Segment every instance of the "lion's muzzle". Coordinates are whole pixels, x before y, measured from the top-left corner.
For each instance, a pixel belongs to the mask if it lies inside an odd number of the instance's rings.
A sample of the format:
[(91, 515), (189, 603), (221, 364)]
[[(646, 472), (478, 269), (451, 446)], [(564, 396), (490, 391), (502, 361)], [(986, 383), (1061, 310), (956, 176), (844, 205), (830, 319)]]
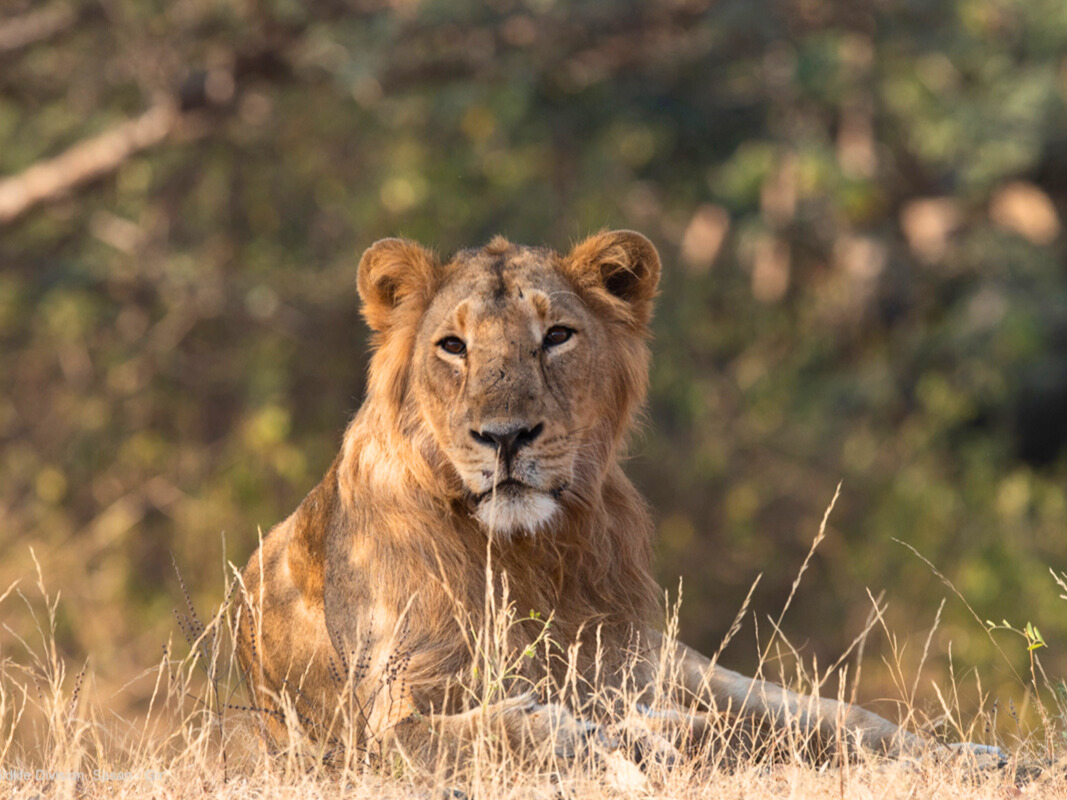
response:
[(543, 422), (533, 426), (500, 424), (483, 426), (480, 430), (471, 429), (470, 433), (473, 439), (480, 444), (496, 448), (499, 461), (503, 465), (505, 476), (510, 476), (512, 463), (519, 450), (527, 446), (537, 439), (544, 430)]

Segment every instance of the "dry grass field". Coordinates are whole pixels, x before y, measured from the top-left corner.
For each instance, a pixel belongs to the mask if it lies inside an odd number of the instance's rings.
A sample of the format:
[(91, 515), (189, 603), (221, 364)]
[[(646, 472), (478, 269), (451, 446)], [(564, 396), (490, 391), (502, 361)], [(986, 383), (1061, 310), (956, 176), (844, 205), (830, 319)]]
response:
[[(943, 712), (934, 718), (913, 703), (919, 674), (907, 674), (897, 658), (900, 714), (907, 728), (927, 733), (929, 751), (911, 759), (889, 760), (849, 747), (845, 731), (830, 750), (813, 759), (809, 741), (788, 725), (756, 753), (725, 744), (744, 739), (744, 728), (725, 714), (716, 733), (683, 753), (637, 760), (624, 735), (592, 736), (581, 747), (568, 749), (551, 741), (538, 758), (502, 751), (488, 725), (462, 762), (415, 766), (376, 748), (317, 742), (302, 735), (293, 715), (286, 719), (292, 737), (287, 747), (268, 752), (259, 735), (261, 720), (248, 703), (232, 653), (233, 623), (226, 607), (199, 615), (187, 596), (176, 598), (177, 640), (166, 645), (159, 663), (130, 680), (153, 685), (149, 707), (133, 719), (108, 713), (108, 699), (96, 693), (91, 666), (66, 664), (55, 648), (55, 620), (62, 593), (51, 592), (39, 568), (36, 576), (0, 593), (0, 620), (24, 613), (36, 620), (36, 637), (0, 653), (0, 787), (4, 798), (57, 798), (515, 798), (704, 797), (745, 798), (991, 798), (1067, 796), (1067, 773), (1062, 766), (1065, 709), (1035, 656), (1031, 687), (1020, 686), (1021, 694), (1036, 700), (1028, 707), (999, 710), (996, 700), (985, 698), (981, 715), (964, 718), (956, 683), (936, 688)], [(854, 699), (860, 674), (849, 675), (849, 664), (859, 664), (866, 636), (881, 625), (876, 603), (868, 627), (838, 663), (822, 670), (793, 659), (794, 676), (770, 672), (789, 646), (773, 635), (764, 648), (765, 675), (808, 693)], [(514, 619), (506, 608), (476, 637), (486, 696), (492, 696), (494, 678), (510, 669), (504, 639)], [(1006, 758), (955, 751), (942, 744), (954, 740), (997, 744)], [(663, 664), (661, 686), (669, 689), (673, 665)], [(676, 634), (677, 604), (667, 621), (667, 636)]]

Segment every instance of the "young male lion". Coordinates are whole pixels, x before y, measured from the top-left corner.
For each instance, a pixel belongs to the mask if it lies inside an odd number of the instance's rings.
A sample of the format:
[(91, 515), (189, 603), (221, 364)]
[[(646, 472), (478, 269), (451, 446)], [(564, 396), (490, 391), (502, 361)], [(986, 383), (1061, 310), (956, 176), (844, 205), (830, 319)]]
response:
[[(396, 239), (379, 241), (363, 254), (357, 275), (363, 313), (376, 335), (366, 399), (345, 433), (342, 448), (325, 477), (293, 514), (269, 533), (242, 573), (245, 602), (239, 624), (239, 659), (275, 739), (285, 737), (284, 709), (317, 739), (393, 748), (419, 758), (446, 746), (456, 751), (488, 729), (511, 748), (534, 748), (547, 741), (561, 755), (591, 742), (616, 742), (621, 718), (641, 712), (651, 729), (681, 745), (722, 714), (756, 719), (755, 728), (787, 725), (823, 744), (837, 733), (887, 755), (918, 746), (920, 740), (872, 713), (830, 700), (807, 698), (727, 670), (655, 632), (659, 593), (651, 572), (652, 521), (645, 504), (618, 464), (620, 448), (646, 393), (649, 358), (646, 340), (661, 264), (654, 246), (639, 233), (620, 231), (595, 234), (563, 256), (549, 249), (518, 246), (498, 237), (481, 249), (463, 250), (445, 263), (415, 243)], [(678, 665), (671, 697), (658, 696), (654, 686), (661, 662)], [(641, 704), (624, 705), (617, 689), (648, 687)]]

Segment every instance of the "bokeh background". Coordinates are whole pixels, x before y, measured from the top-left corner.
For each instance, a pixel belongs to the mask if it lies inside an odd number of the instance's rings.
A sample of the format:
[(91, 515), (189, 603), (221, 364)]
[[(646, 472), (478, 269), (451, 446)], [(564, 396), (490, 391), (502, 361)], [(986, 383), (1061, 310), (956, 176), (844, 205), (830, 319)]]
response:
[[(500, 234), (561, 249), (600, 227), (637, 228), (658, 244), (666, 266), (656, 320), (650, 413), (627, 468), (656, 509), (658, 573), (672, 592), (683, 577), (682, 637), (714, 651), (754, 579), (763, 574), (743, 629), (723, 660), (750, 670), (767, 635), (840, 480), (843, 493), (782, 630), (806, 660), (829, 664), (862, 629), (874, 596), (884, 592), (888, 622), (912, 678), (942, 597), (947, 599), (919, 685), (922, 698), (950, 667), (1019, 704), (1028, 667), (1026, 641), (1008, 631), (987, 635), (982, 620), (1037, 625), (1049, 646), (1038, 652), (1053, 682), (1066, 673), (1067, 608), (1049, 571), (1067, 569), (1067, 273), (1062, 225), (1067, 211), (1067, 5), (1060, 0), (577, 0), (229, 0), (7, 0), (0, 15), (0, 378), (0, 592), (16, 579), (36, 610), (32, 549), (58, 602), (58, 647), (76, 668), (87, 657), (105, 702), (124, 713), (141, 705), (152, 684), (130, 680), (157, 662), (182, 601), (172, 557), (204, 613), (222, 600), (227, 561), (243, 565), (263, 531), (289, 513), (324, 472), (363, 393), (368, 341), (353, 286), (359, 253), (379, 237), (403, 234), (448, 253)], [(18, 661), (34, 621), (14, 594), (0, 606), (0, 657)], [(892, 695), (886, 635), (876, 631), (867, 645), (861, 699)], [(895, 539), (915, 547), (957, 588), (978, 619), (926, 564)]]

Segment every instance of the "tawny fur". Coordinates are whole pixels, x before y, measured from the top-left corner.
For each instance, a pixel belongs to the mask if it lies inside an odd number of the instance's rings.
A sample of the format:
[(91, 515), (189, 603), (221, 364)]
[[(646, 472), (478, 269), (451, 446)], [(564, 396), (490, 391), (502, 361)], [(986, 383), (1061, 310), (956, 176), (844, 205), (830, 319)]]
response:
[[(639, 233), (597, 233), (563, 256), (548, 249), (519, 247), (498, 236), (481, 250), (463, 251), (444, 264), (416, 243), (386, 239), (366, 251), (358, 271), (364, 315), (375, 334), (366, 400), (345, 432), (342, 449), (324, 479), (292, 515), (269, 533), (244, 572), (238, 655), (275, 740), (285, 738), (282, 707), (289, 703), (304, 731), (319, 739), (385, 747), (427, 758), (444, 741), (461, 748), (479, 725), (498, 725), (508, 746), (533, 747), (539, 739), (575, 744), (587, 730), (580, 719), (610, 720), (612, 688), (652, 681), (661, 641), (655, 632), (658, 592), (651, 570), (652, 521), (645, 504), (618, 464), (628, 431), (645, 398), (649, 361), (646, 339), (661, 264), (654, 247)], [(725, 670), (679, 645), (683, 689), (679, 708), (703, 707), (704, 713), (660, 712), (664, 729), (701, 729), (718, 709), (794, 721), (829, 736), (838, 725), (859, 730), (870, 745), (889, 752), (912, 740), (887, 721), (858, 709), (801, 697)], [(484, 698), (483, 635), (506, 603), (515, 615), (499, 655), (518, 666), (499, 682), (503, 699)], [(511, 455), (494, 437), (520, 430)]]

